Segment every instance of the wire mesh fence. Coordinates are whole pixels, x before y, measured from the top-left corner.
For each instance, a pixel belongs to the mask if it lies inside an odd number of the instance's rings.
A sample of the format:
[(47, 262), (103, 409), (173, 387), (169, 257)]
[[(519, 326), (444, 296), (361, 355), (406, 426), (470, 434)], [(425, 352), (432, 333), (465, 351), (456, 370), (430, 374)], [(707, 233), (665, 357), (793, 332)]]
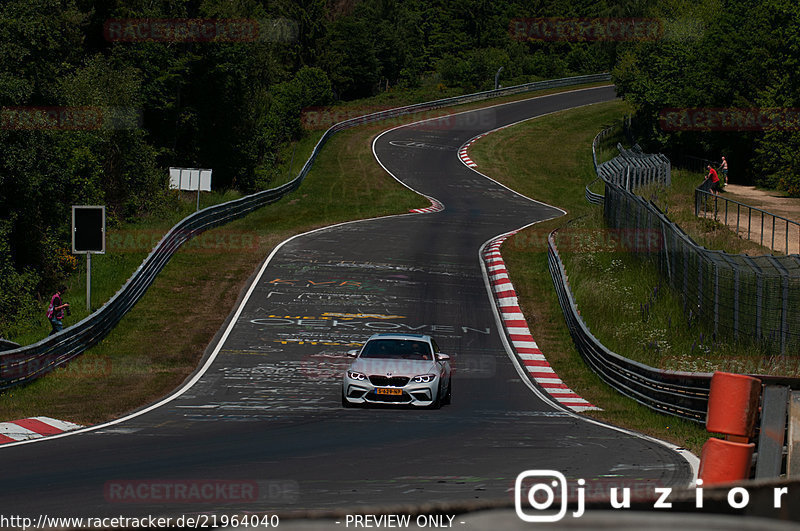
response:
[(656, 206), (610, 180), (605, 180), (604, 216), (609, 226), (643, 235), (634, 239), (640, 246), (637, 250), (656, 264), (672, 286), (682, 295), (684, 310), (690, 318), (707, 321), (716, 337), (730, 337), (735, 339), (749, 337), (765, 343), (767, 347), (784, 353), (800, 351), (800, 255), (768, 256), (733, 255), (720, 251), (706, 249), (695, 242), (676, 225)]

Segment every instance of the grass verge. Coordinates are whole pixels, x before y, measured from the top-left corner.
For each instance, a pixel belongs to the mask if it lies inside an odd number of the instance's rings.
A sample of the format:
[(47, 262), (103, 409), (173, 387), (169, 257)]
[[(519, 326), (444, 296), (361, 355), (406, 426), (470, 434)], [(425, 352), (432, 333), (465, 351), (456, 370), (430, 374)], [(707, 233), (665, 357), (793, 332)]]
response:
[[(564, 261), (572, 279), (572, 288), (583, 316), (595, 335), (609, 348), (627, 357), (658, 368), (695, 372), (710, 372), (721, 370), (732, 372), (792, 376), (800, 375), (800, 357), (775, 353), (773, 346), (744, 338), (739, 340), (715, 335), (712, 325), (685, 311), (681, 294), (666, 285), (666, 281), (652, 264), (606, 245), (608, 238), (583, 238), (581, 252), (564, 253)], [(694, 216), (694, 189), (702, 180), (702, 176), (683, 170), (673, 171), (671, 187), (647, 187), (636, 190), (639, 194), (655, 203), (699, 244), (711, 249), (754, 255), (770, 254), (769, 249), (742, 238), (723, 224)], [(569, 230), (586, 236), (604, 226), (600, 209), (594, 209), (593, 216), (574, 221)], [(610, 137), (600, 151), (606, 159), (614, 156), (617, 138)]]
[[(72, 313), (65, 321), (65, 326), (76, 323), (107, 302), (130, 277), (163, 236), (177, 223), (197, 209), (197, 195), (193, 192), (172, 191), (172, 196), (165, 207), (136, 222), (108, 223), (106, 238), (106, 254), (93, 255), (91, 271), (91, 312), (86, 306), (86, 260), (84, 256), (76, 256), (77, 268), (66, 283), (68, 291), (64, 298), (64, 302), (69, 302)], [(301, 140), (285, 147), (278, 158), (283, 161), (275, 172), (276, 178), (270, 186), (279, 186), (298, 174), (322, 133), (313, 131)], [(42, 301), (38, 318), (11, 332), (7, 338), (21, 345), (33, 344), (47, 336), (51, 326), (45, 315), (50, 298)], [(242, 194), (235, 190), (215, 190), (200, 195), (199, 209), (241, 198)], [(210, 232), (185, 245), (190, 248), (215, 242)], [(223, 234), (222, 243), (231, 246), (242, 246), (233, 234)]]
[[(107, 302), (129, 278), (164, 234), (179, 221), (195, 211), (197, 205), (195, 193), (176, 191), (174, 199), (170, 204), (171, 209), (164, 209), (137, 222), (109, 225), (107, 235), (107, 254), (92, 257), (92, 302), (90, 311), (86, 303), (86, 262), (84, 257), (76, 257), (77, 269), (67, 282), (68, 293), (63, 299), (71, 305), (72, 315), (65, 321), (65, 326), (76, 323)], [(463, 90), (456, 88), (437, 89), (431, 86), (416, 89), (385, 92), (373, 97), (345, 102), (329, 108), (310, 111), (314, 116), (302, 116), (301, 121), (306, 129), (306, 135), (298, 141), (286, 145), (278, 155), (279, 166), (272, 171), (273, 179), (269, 186), (274, 187), (286, 183), (297, 175), (324, 131), (338, 121), (386, 109), (445, 98), (462, 94)], [(371, 125), (371, 131), (377, 127), (384, 129), (422, 119), (446, 115), (456, 110), (460, 111), (530, 98), (533, 93), (526, 93), (480, 102), (384, 120)], [(21, 345), (30, 345), (46, 337), (50, 330), (50, 324), (45, 315), (49, 299), (42, 300), (38, 318), (4, 332), (6, 338)], [(200, 194), (200, 209), (239, 198), (243, 195), (234, 189)], [(536, 91), (539, 96), (576, 88)], [(578, 88), (598, 87), (607, 83), (585, 84)], [(238, 245), (232, 240), (230, 245)]]
[[(388, 176), (374, 160), (371, 149), (372, 138), (390, 126), (444, 114), (439, 110), (366, 125), (337, 134), (326, 145), (300, 190), (237, 221), (204, 234), (205, 241), (239, 241), (239, 245), (206, 246), (186, 244), (171, 260), (142, 299), (103, 341), (66, 366), (30, 384), (0, 393), (0, 421), (43, 415), (84, 424), (103, 422), (150, 403), (173, 390), (195, 369), (206, 347), (223, 323), (248, 279), (274, 246), (292, 235), (338, 222), (403, 212), (428, 205), (427, 200), (411, 192)], [(93, 285), (93, 299), (104, 300), (111, 297), (150, 249), (140, 249), (121, 259), (110, 253), (104, 258), (124, 262), (110, 269), (103, 287)], [(295, 153), (292, 171), (296, 174), (319, 136), (320, 131), (312, 131)], [(526, 94), (455, 107), (449, 111), (460, 111), (562, 91), (563, 89)], [(79, 276), (74, 279), (69, 299), (76, 307), (86, 307), (80, 297), (84, 280)], [(144, 230), (167, 230), (176, 220), (154, 222)], [(93, 260), (93, 284), (100, 266)], [(48, 331), (44, 328), (35, 339), (41, 339)], [(74, 312), (68, 324), (81, 316)], [(195, 204), (187, 200), (188, 213)]]
[[(581, 220), (582, 225), (573, 223), (561, 233), (573, 236), (572, 243), (561, 240), (560, 250), (565, 260), (582, 255), (603, 263), (622, 259), (633, 264), (639, 261), (631, 256), (615, 257), (602, 252), (585, 252), (582, 246), (583, 230), (602, 228), (602, 215), (600, 208), (588, 204), (584, 198), (584, 186), (594, 177), (590, 145), (595, 134), (630, 110), (624, 102), (615, 101), (550, 115), (493, 133), (474, 144), (470, 154), (481, 172), (528, 196), (567, 210), (568, 216), (535, 225), (508, 239), (501, 249), (533, 335), (557, 373), (570, 387), (604, 410), (590, 413), (594, 417), (675, 443), (697, 453), (708, 436), (703, 427), (697, 424), (657, 413), (615, 392), (587, 367), (576, 350), (566, 327), (547, 266), (547, 234), (571, 220)], [(577, 274), (567, 263), (572, 285), (589, 275)], [(593, 315), (581, 310), (595, 332)], [(603, 298), (606, 290), (595, 285), (595, 294)], [(635, 300), (632, 294), (623, 292), (622, 301)], [(592, 276), (587, 279), (600, 285), (604, 280)]]

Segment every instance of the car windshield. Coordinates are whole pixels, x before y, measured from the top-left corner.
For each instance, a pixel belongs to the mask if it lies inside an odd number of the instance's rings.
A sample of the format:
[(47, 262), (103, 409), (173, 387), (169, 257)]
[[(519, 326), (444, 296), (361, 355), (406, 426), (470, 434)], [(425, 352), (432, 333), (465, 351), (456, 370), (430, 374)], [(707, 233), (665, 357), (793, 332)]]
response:
[(430, 346), (426, 341), (410, 340), (388, 339), (376, 339), (378, 340), (369, 341), (365, 346), (361, 354), (361, 358), (381, 358), (398, 359), (421, 360), (432, 360), (432, 354)]

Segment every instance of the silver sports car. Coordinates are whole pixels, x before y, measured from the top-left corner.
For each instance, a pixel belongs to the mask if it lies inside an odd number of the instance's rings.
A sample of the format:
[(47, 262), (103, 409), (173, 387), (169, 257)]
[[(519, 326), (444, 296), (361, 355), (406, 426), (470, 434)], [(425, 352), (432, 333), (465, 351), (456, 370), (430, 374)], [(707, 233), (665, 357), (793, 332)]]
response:
[(435, 341), (429, 335), (405, 334), (384, 334), (371, 335), (360, 351), (352, 350), (347, 354), (356, 358), (343, 375), (342, 402), (343, 407), (365, 404), (397, 404), (436, 408), (443, 404), (449, 404), (451, 399), (451, 369), (448, 355), (441, 353)]

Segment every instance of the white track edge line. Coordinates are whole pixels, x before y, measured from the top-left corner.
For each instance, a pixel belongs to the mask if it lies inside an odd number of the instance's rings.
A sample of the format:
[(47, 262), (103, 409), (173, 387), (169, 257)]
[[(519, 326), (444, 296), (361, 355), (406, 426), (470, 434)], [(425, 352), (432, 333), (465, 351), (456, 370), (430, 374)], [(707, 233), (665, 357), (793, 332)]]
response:
[[(480, 248), (478, 254), (485, 285), (495, 319), (495, 323), (508, 356), (525, 385), (538, 397), (556, 409), (582, 421), (662, 445), (678, 454), (689, 464), (693, 475), (690, 485), (694, 485), (698, 477), (700, 459), (688, 450), (666, 441), (654, 437), (581, 415), (556, 401), (549, 396), (542, 393), (531, 381), (529, 375), (520, 364), (509, 343), (504, 330), (504, 325), (489, 284), (488, 276), (482, 255), (483, 248), (495, 239), (491, 238)], [(543, 219), (504, 234), (507, 236), (515, 232), (521, 231), (535, 224), (543, 222), (554, 218)]]
[[(160, 401), (132, 414), (101, 424), (50, 436), (26, 441), (11, 442), (0, 445), (0, 449), (26, 444), (37, 443), (99, 430), (127, 421), (147, 413), (178, 398), (191, 388), (206, 372), (217, 356), (247, 302), (273, 257), (286, 244), (299, 237), (349, 224), (417, 214), (406, 213), (345, 222), (315, 229), (295, 235), (278, 244), (268, 256), (241, 302), (222, 337), (218, 341), (212, 353), (205, 363), (192, 379), (172, 394)], [(529, 378), (523, 371), (511, 350), (504, 333), (492, 293), (488, 291), (492, 304), (492, 308), (503, 344), (517, 371), (532, 392), (556, 408), (578, 419), (661, 444), (675, 451), (688, 461), (694, 472), (695, 481), (699, 467), (699, 459), (687, 450), (680, 451), (676, 445), (649, 436), (597, 421), (580, 415), (548, 399), (532, 385)], [(382, 164), (374, 149), (378, 138), (393, 130), (433, 119), (434, 118), (406, 124), (384, 131), (375, 138), (372, 145), (374, 157), (385, 171), (409, 190), (429, 198), (401, 181)], [(453, 114), (462, 114), (560, 94), (596, 89), (602, 87), (588, 87), (590, 88), (572, 90), (478, 108)], [(568, 213), (563, 209), (527, 197), (517, 192), (472, 168), (477, 173), (505, 188), (531, 201)], [(481, 254), (488, 243), (495, 239), (492, 238), (479, 248), (479, 259), (485, 283), (488, 287), (488, 277)], [(554, 218), (549, 218), (529, 224), (517, 230), (517, 232), (537, 223)], [(548, 113), (527, 119), (534, 119), (554, 113)], [(507, 237), (515, 231), (503, 234)]]
[(48, 441), (64, 437), (82, 434), (107, 428), (130, 420), (150, 412), (177, 399), (194, 386), (205, 374), (216, 359), (222, 347), (237, 321), (246, 304), (272, 260), (282, 247), (295, 239), (315, 233), (333, 229), (346, 225), (371, 221), (417, 215), (410, 213), (403, 213), (348, 221), (314, 229), (294, 235), (275, 246), (262, 265), (232, 317), (228, 326), (217, 342), (211, 354), (206, 361), (190, 380), (164, 398), (138, 411), (108, 422), (31, 440), (5, 443), (0, 445), (0, 450), (17, 445)]
[[(541, 393), (531, 384), (529, 377), (524, 371), (513, 353), (507, 339), (491, 287), (482, 252), (497, 239), (503, 237), (507, 239), (515, 233), (526, 229), (531, 226), (555, 218), (546, 218), (526, 225), (517, 229), (496, 236), (486, 241), (479, 250), (479, 259), (488, 295), (491, 300), (497, 326), (508, 355), (520, 375), (524, 376), (523, 381), (537, 396), (542, 397)], [(698, 457), (688, 450), (666, 441), (647, 435), (599, 421), (579, 414), (553, 401), (545, 399), (551, 404), (555, 403), (557, 408), (575, 417), (596, 425), (604, 426), (623, 433), (661, 444), (680, 455), (690, 466), (693, 476), (691, 485), (695, 484), (698, 477), (700, 461)], [(566, 210), (528, 197), (518, 192), (473, 168), (464, 164), (467, 168), (512, 192), (533, 202), (554, 208), (567, 214)], [(486, 133), (487, 134), (528, 121), (557, 113), (581, 108), (607, 102), (599, 102), (579, 106), (572, 108), (539, 115), (497, 128)], [(591, 87), (583, 90), (589, 90), (601, 87)]]

